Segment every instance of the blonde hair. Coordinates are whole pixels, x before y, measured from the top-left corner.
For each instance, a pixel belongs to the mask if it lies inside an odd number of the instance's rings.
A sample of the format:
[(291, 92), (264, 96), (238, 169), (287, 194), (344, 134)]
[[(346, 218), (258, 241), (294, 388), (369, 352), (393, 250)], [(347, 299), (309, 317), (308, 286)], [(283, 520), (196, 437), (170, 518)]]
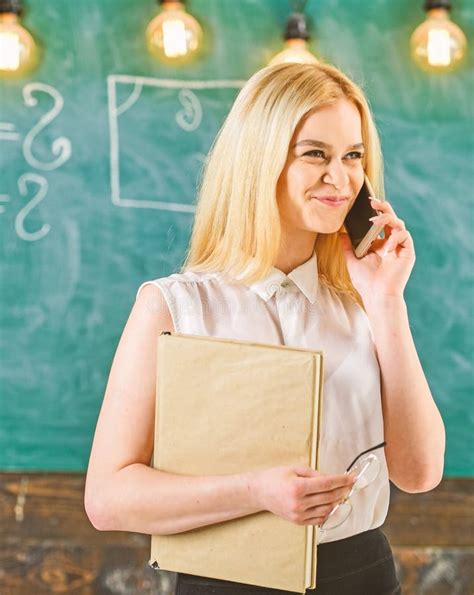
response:
[[(224, 123), (216, 136), (201, 173), (194, 222), (186, 259), (180, 271), (220, 272), (234, 283), (250, 284), (265, 277), (277, 259), (281, 236), (280, 218), (276, 197), (277, 182), (286, 162), (289, 145), (298, 123), (313, 110), (332, 105), (343, 97), (352, 101), (360, 112), (365, 153), (363, 167), (378, 198), (384, 200), (383, 165), (380, 142), (369, 105), (361, 89), (336, 67), (328, 64), (300, 64), (292, 63), (263, 68), (252, 76), (240, 91)], [(363, 307), (362, 299), (351, 282), (338, 236), (343, 227), (338, 232), (327, 234), (318, 233), (315, 245), (319, 277), (334, 292), (347, 294)]]

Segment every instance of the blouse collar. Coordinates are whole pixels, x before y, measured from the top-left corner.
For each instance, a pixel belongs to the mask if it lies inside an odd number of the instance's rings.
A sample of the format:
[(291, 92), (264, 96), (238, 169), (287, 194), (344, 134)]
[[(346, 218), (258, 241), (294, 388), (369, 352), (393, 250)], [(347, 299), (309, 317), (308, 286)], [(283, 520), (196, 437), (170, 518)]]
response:
[(295, 284), (313, 305), (317, 299), (318, 287), (318, 273), (316, 252), (313, 252), (312, 256), (306, 261), (287, 274), (273, 266), (267, 276), (247, 286), (266, 301), (272, 297), (274, 293), (282, 287), (288, 287)]

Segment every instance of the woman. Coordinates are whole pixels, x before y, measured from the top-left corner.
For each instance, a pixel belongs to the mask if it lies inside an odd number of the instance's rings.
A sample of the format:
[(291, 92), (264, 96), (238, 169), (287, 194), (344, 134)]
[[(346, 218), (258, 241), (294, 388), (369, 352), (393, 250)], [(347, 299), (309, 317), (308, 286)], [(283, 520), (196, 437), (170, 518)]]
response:
[[(376, 221), (384, 224), (384, 239), (377, 239), (364, 259), (355, 258), (343, 224), (367, 174), (379, 198), (384, 198), (380, 144), (368, 104), (360, 88), (333, 66), (289, 64), (265, 68), (253, 75), (239, 94), (211, 150), (203, 174), (189, 252), (182, 272), (142, 284), (117, 348), (95, 434), (86, 481), (85, 508), (94, 526), (101, 530), (122, 530), (152, 534), (172, 534), (266, 510), (295, 523), (323, 526), (336, 505), (345, 499), (354, 484), (354, 475), (343, 473), (356, 455), (385, 441), (385, 447), (375, 450), (379, 472), (371, 484), (351, 496), (352, 513), (337, 526), (320, 534), (325, 536), (318, 547), (317, 594), (378, 595), (400, 592), (391, 549), (380, 527), (388, 513), (389, 479), (402, 490), (413, 493), (432, 490), (442, 479), (445, 438), (442, 420), (431, 394), (412, 339), (403, 292), (415, 261), (413, 240), (387, 200), (371, 201), (379, 213)], [(156, 337), (162, 330), (322, 349), (325, 359), (324, 403), (319, 472), (300, 466), (288, 466), (224, 476), (196, 477), (168, 474), (149, 467), (153, 444)], [(279, 593), (283, 591), (179, 574), (177, 595), (207, 593)]]

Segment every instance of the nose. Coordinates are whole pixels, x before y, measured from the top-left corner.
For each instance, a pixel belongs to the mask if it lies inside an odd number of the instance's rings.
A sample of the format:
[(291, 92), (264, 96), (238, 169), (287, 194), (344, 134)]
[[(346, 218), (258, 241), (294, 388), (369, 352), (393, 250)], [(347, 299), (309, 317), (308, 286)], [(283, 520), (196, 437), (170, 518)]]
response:
[(331, 159), (323, 176), (323, 182), (333, 185), (336, 188), (341, 189), (347, 186), (349, 179), (349, 177), (342, 163), (337, 159)]

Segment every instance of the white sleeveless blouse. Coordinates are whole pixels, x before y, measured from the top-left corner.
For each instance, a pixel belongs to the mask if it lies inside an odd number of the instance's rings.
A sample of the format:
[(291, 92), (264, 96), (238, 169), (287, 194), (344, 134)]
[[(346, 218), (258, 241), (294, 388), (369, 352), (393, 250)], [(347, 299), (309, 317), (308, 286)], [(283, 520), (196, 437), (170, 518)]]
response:
[[(324, 375), (320, 464), (320, 472), (342, 474), (358, 454), (384, 440), (381, 398), (380, 372), (368, 318), (364, 310), (347, 296), (336, 295), (318, 277), (316, 252), (312, 257), (286, 275), (283, 271), (273, 267), (267, 277), (253, 284), (243, 286), (226, 282), (220, 273), (183, 272), (145, 282), (139, 287), (136, 297), (144, 285), (152, 283), (161, 289), (173, 320), (175, 332), (276, 344), (319, 350), (323, 352)], [(383, 447), (373, 451), (382, 463), (379, 475), (375, 481), (351, 497), (353, 510), (345, 522), (325, 534), (324, 542), (339, 540), (382, 525), (387, 515), (390, 493), (387, 467)]]

